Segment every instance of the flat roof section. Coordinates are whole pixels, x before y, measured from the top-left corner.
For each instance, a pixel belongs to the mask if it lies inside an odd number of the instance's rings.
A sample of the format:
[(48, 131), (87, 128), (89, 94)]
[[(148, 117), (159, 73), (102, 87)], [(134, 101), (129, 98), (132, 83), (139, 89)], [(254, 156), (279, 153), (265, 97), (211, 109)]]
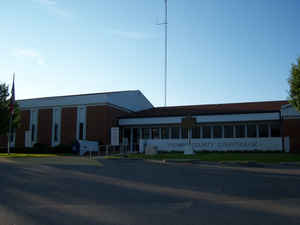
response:
[(134, 118), (155, 117), (171, 117), (175, 116), (198, 115), (206, 115), (229, 114), (236, 114), (257, 113), (261, 113), (280, 112), (282, 106), (288, 104), (288, 101), (266, 101), (262, 102), (254, 102), (238, 103), (216, 104), (201, 105), (179, 106), (161, 107), (157, 107), (132, 113), (123, 118)]

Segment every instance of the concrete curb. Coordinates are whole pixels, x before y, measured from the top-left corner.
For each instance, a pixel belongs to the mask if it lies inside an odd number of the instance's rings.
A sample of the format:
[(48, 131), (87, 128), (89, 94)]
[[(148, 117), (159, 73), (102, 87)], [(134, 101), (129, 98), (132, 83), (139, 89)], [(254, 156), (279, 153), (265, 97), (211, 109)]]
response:
[(277, 167), (284, 168), (300, 168), (300, 163), (287, 163), (283, 162), (275, 164), (264, 163), (250, 162), (252, 161), (246, 162), (240, 162), (242, 161), (236, 162), (215, 162), (196, 160), (192, 159), (188, 160), (182, 159), (176, 159), (156, 160), (149, 160), (145, 159), (145, 161), (159, 163), (174, 163), (179, 164), (186, 163), (200, 165), (219, 166), (239, 167), (243, 167), (262, 168), (279, 168)]

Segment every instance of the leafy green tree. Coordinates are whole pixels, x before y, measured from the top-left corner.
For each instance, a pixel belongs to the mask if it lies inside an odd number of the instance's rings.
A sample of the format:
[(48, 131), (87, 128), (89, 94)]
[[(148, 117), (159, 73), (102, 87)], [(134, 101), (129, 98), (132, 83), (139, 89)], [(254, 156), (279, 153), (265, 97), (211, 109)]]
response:
[[(7, 134), (9, 129), (10, 111), (10, 103), (8, 87), (7, 85), (3, 83), (4, 84), (0, 84), (0, 135), (2, 135)], [(16, 102), (14, 104), (14, 110), (12, 126), (13, 129), (17, 128), (19, 124), (20, 120), (20, 111)]]
[(296, 64), (292, 64), (291, 73), (288, 81), (290, 86), (290, 89), (289, 94), (291, 99), (290, 102), (299, 112), (300, 110), (300, 57), (299, 57)]

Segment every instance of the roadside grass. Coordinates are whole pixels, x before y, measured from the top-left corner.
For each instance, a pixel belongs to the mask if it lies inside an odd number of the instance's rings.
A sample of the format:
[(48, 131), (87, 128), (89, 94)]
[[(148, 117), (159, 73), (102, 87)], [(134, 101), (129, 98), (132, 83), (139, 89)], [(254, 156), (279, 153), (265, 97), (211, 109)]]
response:
[(13, 153), (9, 154), (5, 153), (0, 153), (0, 162), (4, 161), (5, 162), (18, 163), (26, 165), (59, 165), (80, 166), (102, 166), (101, 162), (99, 162), (99, 160), (90, 159), (89, 157), (82, 157), (76, 156), (69, 154), (33, 154)]
[(160, 153), (156, 155), (134, 154), (129, 154), (127, 158), (138, 159), (164, 160), (172, 159), (181, 160), (197, 160), (211, 162), (248, 162), (269, 163), (292, 162), (300, 162), (300, 154), (286, 153), (277, 153), (271, 152), (267, 153), (263, 152), (259, 153), (255, 152), (202, 152), (192, 155), (185, 155), (182, 153)]
[(35, 158), (46, 157), (53, 157), (58, 155), (55, 154), (33, 154), (17, 153), (9, 153), (11, 154), (5, 153), (0, 153), (0, 157), (12, 158), (25, 157), (31, 157)]

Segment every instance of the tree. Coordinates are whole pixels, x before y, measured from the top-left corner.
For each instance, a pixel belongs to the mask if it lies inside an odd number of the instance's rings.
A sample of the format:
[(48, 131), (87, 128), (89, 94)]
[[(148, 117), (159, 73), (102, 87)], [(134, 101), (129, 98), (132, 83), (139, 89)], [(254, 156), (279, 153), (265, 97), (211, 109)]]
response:
[[(9, 129), (10, 111), (10, 103), (8, 87), (7, 85), (3, 83), (4, 84), (0, 84), (0, 135), (5, 135), (7, 134)], [(20, 120), (20, 111), (18, 107), (18, 105), (15, 101), (14, 107), (14, 111), (12, 124), (12, 128), (14, 129), (18, 127)]]
[(288, 81), (290, 86), (290, 89), (289, 94), (291, 99), (290, 102), (299, 112), (300, 110), (300, 57), (299, 57), (296, 64), (292, 64), (291, 73)]

